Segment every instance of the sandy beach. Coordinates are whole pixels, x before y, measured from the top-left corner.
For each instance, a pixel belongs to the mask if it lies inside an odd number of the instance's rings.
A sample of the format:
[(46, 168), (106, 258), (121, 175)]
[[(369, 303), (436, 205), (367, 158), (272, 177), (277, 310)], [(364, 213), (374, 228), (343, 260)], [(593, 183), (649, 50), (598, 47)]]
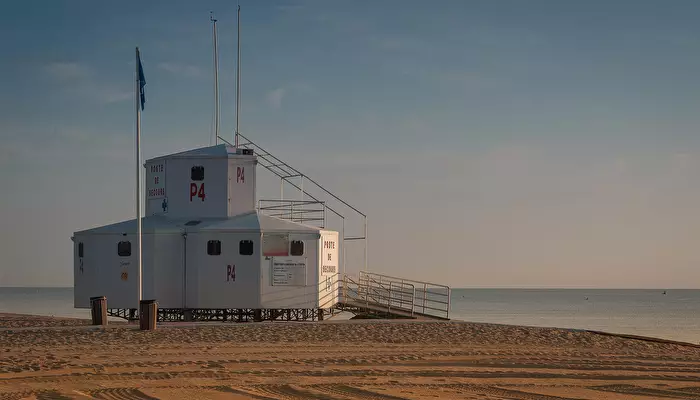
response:
[(139, 331), (134, 324), (113, 324), (105, 328), (88, 326), (88, 321), (74, 319), (0, 314), (0, 399), (431, 399), (640, 399), (700, 399), (700, 348), (696, 346), (617, 337), (582, 331), (455, 322), (357, 321), (328, 321), (321, 323), (177, 324), (161, 325), (153, 332)]

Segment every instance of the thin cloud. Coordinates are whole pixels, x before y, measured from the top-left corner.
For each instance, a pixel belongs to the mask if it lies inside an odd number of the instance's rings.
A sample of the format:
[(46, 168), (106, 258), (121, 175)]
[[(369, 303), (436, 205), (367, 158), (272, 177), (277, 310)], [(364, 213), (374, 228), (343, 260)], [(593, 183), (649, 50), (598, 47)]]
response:
[(132, 89), (131, 91), (112, 86), (105, 86), (101, 87), (98, 87), (92, 92), (95, 99), (104, 103), (116, 103), (124, 101), (131, 99), (135, 97), (135, 94)]
[(446, 86), (453, 87), (459, 87), (472, 90), (473, 89), (489, 90), (508, 86), (510, 82), (508, 78), (499, 76), (498, 77), (485, 71), (446, 71), (442, 72), (438, 72), (434, 77), (437, 82)]
[[(9, 167), (18, 168), (26, 164), (59, 165), (75, 158), (74, 151), (77, 147), (81, 149), (81, 158), (89, 158), (97, 160), (129, 160), (133, 155), (130, 150), (133, 144), (131, 135), (122, 132), (107, 130), (100, 131), (89, 128), (54, 126), (21, 131), (7, 138), (3, 146), (0, 150), (0, 165)], [(36, 146), (40, 140), (42, 145)]]
[(92, 71), (88, 66), (73, 62), (54, 62), (44, 66), (44, 71), (52, 78), (61, 81), (68, 81), (88, 78), (92, 76)]
[(380, 50), (391, 51), (409, 51), (415, 54), (428, 52), (430, 51), (434, 51), (434, 45), (424, 40), (418, 38), (405, 36), (406, 37), (390, 36), (370, 35), (368, 38), (370, 45)]
[(316, 92), (315, 88), (308, 83), (299, 81), (300, 82), (291, 82), (277, 88), (268, 92), (266, 96), (266, 100), (269, 106), (276, 109), (281, 107), (284, 99), (292, 95), (297, 95), (312, 94)]
[(158, 68), (177, 76), (187, 77), (192, 78), (200, 78), (203, 74), (202, 70), (199, 66), (191, 65), (181, 64), (169, 62), (162, 62), (157, 65)]
[(286, 93), (286, 89), (284, 87), (280, 87), (271, 91), (267, 93), (267, 101), (270, 106), (274, 108), (280, 108), (284, 97)]
[(303, 5), (295, 4), (288, 4), (286, 5), (279, 5), (275, 7), (276, 10), (280, 12), (290, 12), (297, 11), (301, 10), (305, 8)]
[(125, 101), (133, 97), (133, 89), (130, 89), (130, 83), (117, 84), (106, 82), (100, 78), (95, 70), (87, 65), (76, 62), (52, 62), (43, 67), (42, 73), (56, 84), (64, 95), (76, 98), (81, 98), (100, 103), (107, 104)]
[(132, 89), (129, 81), (119, 85), (108, 83), (102, 83), (89, 80), (65, 87), (62, 91), (67, 95), (76, 98), (82, 98), (102, 104), (108, 104), (117, 103), (131, 99), (135, 96), (133, 87)]

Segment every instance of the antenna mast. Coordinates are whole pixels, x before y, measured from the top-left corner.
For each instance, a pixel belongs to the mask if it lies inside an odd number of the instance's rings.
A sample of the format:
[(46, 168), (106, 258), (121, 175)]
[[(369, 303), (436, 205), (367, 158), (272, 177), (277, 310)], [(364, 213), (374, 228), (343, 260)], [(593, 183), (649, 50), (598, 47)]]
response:
[(237, 56), (236, 79), (236, 118), (235, 135), (234, 140), (235, 148), (238, 149), (239, 127), (240, 100), (240, 5), (238, 5), (237, 14)]
[[(214, 86), (215, 106), (214, 137), (214, 144), (218, 144), (219, 133), (220, 127), (220, 106), (218, 74), (219, 65), (218, 58), (218, 48), (217, 25), (217, 20), (213, 16), (213, 12), (210, 12), (210, 20), (213, 24), (213, 52), (214, 74)], [(211, 145), (211, 138), (210, 143)]]

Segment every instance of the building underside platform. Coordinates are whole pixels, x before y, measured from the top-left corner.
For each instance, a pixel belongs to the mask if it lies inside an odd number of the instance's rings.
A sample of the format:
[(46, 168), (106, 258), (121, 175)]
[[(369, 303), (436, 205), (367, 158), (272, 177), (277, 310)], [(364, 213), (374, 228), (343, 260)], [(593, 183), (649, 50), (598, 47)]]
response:
[[(314, 321), (323, 320), (324, 316), (331, 315), (332, 310), (316, 309), (159, 309), (157, 319), (160, 322), (185, 322), (206, 321), (239, 322), (280, 321)], [(138, 309), (107, 309), (108, 316), (124, 319), (128, 321), (135, 321), (139, 320)]]

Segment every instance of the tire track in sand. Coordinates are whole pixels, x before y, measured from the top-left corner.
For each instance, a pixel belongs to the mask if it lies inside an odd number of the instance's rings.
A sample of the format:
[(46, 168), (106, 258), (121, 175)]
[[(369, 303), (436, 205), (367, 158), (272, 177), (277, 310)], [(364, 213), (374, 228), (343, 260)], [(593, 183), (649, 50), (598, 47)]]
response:
[(285, 383), (284, 385), (257, 385), (247, 388), (246, 389), (255, 394), (275, 396), (274, 399), (297, 400), (315, 399), (318, 400), (346, 400), (346, 397), (336, 397), (314, 392), (314, 391), (302, 389), (301, 387), (294, 387)]
[(622, 385), (616, 385), (594, 386), (588, 388), (591, 389), (606, 392), (610, 392), (633, 395), (636, 396), (646, 396), (660, 398), (658, 397), (689, 400), (694, 399), (700, 399), (700, 394), (687, 391), (682, 392), (678, 390), (669, 390), (649, 388), (627, 384)]
[(494, 386), (470, 385), (449, 385), (460, 389), (474, 393), (491, 396), (495, 396), (513, 400), (587, 400), (585, 399), (555, 396), (510, 389), (506, 389)]
[(160, 400), (142, 392), (136, 388), (112, 388), (108, 389), (101, 389), (88, 392), (94, 397), (98, 399), (105, 400)]
[(383, 394), (364, 389), (361, 389), (353, 386), (338, 384), (322, 384), (320, 385), (311, 385), (316, 390), (325, 393), (338, 395), (354, 399), (371, 400), (404, 400), (406, 398)]

